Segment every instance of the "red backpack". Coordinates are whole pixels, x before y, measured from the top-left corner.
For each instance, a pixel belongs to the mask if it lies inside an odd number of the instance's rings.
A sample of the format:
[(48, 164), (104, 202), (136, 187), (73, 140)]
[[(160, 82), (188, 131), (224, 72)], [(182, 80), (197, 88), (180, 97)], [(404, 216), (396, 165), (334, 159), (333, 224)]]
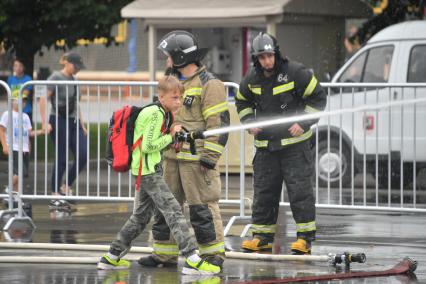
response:
[[(158, 105), (156, 102), (143, 107), (129, 106), (127, 105), (120, 109), (114, 112), (110, 120), (107, 136), (108, 137), (106, 152), (106, 158), (107, 162), (115, 172), (126, 172), (130, 169), (132, 160), (132, 153), (136, 147), (142, 146), (141, 145), (143, 137), (139, 137), (135, 143), (133, 143), (135, 124), (136, 119), (143, 108), (153, 105)], [(138, 175), (136, 183), (136, 190), (139, 189), (141, 173), (142, 173), (142, 159), (141, 157)], [(163, 124), (162, 131), (163, 133), (167, 132), (172, 122), (168, 121), (167, 125)]]

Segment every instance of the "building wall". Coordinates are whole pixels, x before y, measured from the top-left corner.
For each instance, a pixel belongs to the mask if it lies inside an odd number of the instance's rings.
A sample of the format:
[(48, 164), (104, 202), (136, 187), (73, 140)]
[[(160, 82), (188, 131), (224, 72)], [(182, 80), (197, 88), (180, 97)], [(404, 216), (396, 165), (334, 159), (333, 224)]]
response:
[(277, 40), (284, 55), (288, 56), (290, 59), (298, 61), (302, 63), (308, 68), (312, 68), (315, 72), (316, 76), (323, 82), (326, 72), (334, 73), (344, 61), (344, 49), (343, 42), (344, 36), (345, 22), (343, 18), (329, 17), (297, 17), (293, 16), (285, 19), (284, 23), (277, 25)]
[[(313, 69), (320, 80), (324, 80), (324, 72), (334, 73), (344, 61), (343, 39), (345, 30), (345, 19), (338, 17), (289, 15), (285, 14), (283, 23), (277, 25), (277, 39), (284, 54), (290, 58), (300, 62)], [(243, 48), (242, 35), (242, 28), (197, 28), (187, 30), (195, 34), (199, 40), (202, 47), (227, 51), (230, 56), (230, 71), (223, 74), (216, 74), (224, 81), (240, 82), (242, 75)], [(130, 30), (128, 27), (126, 41), (119, 45), (112, 45), (108, 47), (101, 45), (92, 44), (88, 46), (78, 46), (72, 50), (81, 54), (89, 71), (116, 71), (127, 72), (129, 61), (128, 43)], [(148, 29), (142, 20), (137, 20), (137, 71), (148, 71)], [(47, 68), (51, 71), (60, 69), (59, 59), (64, 51), (51, 49), (44, 49), (41, 55), (37, 55), (35, 59), (35, 70), (42, 68)], [(161, 71), (165, 69), (165, 56), (157, 51), (156, 70)], [(249, 34), (250, 39), (265, 28), (251, 27)], [(173, 29), (157, 29), (157, 41), (167, 33)], [(210, 56), (203, 62), (211, 67)]]

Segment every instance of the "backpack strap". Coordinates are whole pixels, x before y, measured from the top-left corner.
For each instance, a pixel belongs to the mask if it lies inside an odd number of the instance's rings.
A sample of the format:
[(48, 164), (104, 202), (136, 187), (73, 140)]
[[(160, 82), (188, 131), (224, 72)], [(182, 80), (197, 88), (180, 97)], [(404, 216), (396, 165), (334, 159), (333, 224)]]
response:
[(142, 148), (142, 144), (143, 136), (140, 136), (137, 140), (132, 146), (132, 153), (136, 147), (139, 147), (140, 155), (141, 153), (140, 163), (139, 167), (138, 174), (135, 185), (135, 189), (137, 192), (140, 188), (140, 184), (142, 172), (142, 162), (143, 156), (141, 146)]

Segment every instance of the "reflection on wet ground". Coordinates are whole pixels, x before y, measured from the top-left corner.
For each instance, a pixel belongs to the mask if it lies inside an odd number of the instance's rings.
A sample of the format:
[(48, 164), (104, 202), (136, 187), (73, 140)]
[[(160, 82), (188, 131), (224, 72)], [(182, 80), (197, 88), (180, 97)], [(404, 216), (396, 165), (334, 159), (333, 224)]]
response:
[[(318, 240), (314, 243), (313, 254), (324, 255), (348, 251), (352, 253), (364, 252), (367, 256), (367, 262), (363, 264), (352, 264), (352, 271), (367, 271), (388, 269), (400, 261), (406, 255), (420, 262), (416, 272), (417, 282), (413, 277), (401, 276), (344, 280), (323, 283), (426, 283), (426, 241), (425, 214), (403, 213), (363, 212), (352, 210), (342, 211), (318, 209)], [(136, 261), (130, 270), (120, 271), (97, 271), (95, 264), (16, 264), (0, 263), (0, 283), (216, 283), (247, 283), (251, 281), (260, 281), (264, 283), (268, 280), (307, 275), (320, 275), (332, 273), (342, 273), (344, 269), (340, 267), (331, 267), (325, 262), (313, 262), (285, 261), (279, 262), (252, 260), (226, 259), (223, 275), (201, 279), (195, 279), (181, 275), (178, 268), (164, 268), (150, 269), (139, 266)], [(33, 215), (37, 229), (28, 236), (28, 232), (16, 231), (4, 232), (0, 237), (0, 241), (4, 242), (18, 240), (39, 243), (109, 244), (131, 211), (132, 205), (128, 203), (80, 203), (76, 205), (76, 212), (67, 215), (62, 212), (48, 212), (47, 201), (33, 201)], [(31, 249), (21, 250), (0, 248), (0, 256), (62, 256), (99, 257), (103, 252), (97, 252), (58, 250), (41, 250)], [(288, 246), (294, 240), (295, 224), (288, 208), (281, 208), (281, 217), (280, 234), (274, 246), (274, 251), (284, 254), (290, 254)], [(231, 229), (230, 236), (226, 237), (226, 246), (228, 250), (239, 250), (241, 239), (239, 235), (246, 224), (238, 223)], [(134, 241), (134, 246), (149, 246), (150, 232), (146, 231)], [(226, 223), (232, 215), (238, 215), (236, 208), (224, 207), (222, 211)], [(141, 255), (129, 254), (128, 256), (136, 259)]]

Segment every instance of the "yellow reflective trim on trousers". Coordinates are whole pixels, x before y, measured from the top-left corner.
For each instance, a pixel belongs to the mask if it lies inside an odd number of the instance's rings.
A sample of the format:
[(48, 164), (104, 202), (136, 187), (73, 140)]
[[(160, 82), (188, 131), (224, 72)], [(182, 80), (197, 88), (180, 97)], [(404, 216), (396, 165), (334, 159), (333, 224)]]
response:
[(307, 113), (316, 113), (321, 111), (308, 105), (306, 105), (304, 110), (306, 114)]
[(183, 160), (194, 161), (198, 161), (200, 160), (200, 156), (196, 155), (193, 155), (189, 152), (188, 152), (181, 151), (176, 154), (177, 159)]
[(179, 250), (177, 245), (175, 244), (164, 244), (154, 243), (153, 246), (153, 252), (160, 255), (177, 255), (179, 254)]
[(225, 251), (225, 247), (224, 242), (221, 242), (216, 244), (204, 246), (205, 245), (199, 245), (199, 251), (200, 255), (209, 254), (220, 253), (224, 253)]
[(242, 110), (238, 113), (240, 119), (241, 119), (247, 115), (255, 113), (254, 112), (252, 108), (246, 108)]
[(243, 96), (239, 90), (238, 91), (236, 97), (236, 99), (241, 100), (247, 101), (247, 99)]
[(254, 233), (275, 233), (276, 229), (276, 225), (262, 225), (252, 224), (251, 228), (250, 230)]
[(192, 87), (194, 88), (190, 88), (186, 90), (185, 89), (184, 96), (184, 97), (189, 96), (200, 96), (202, 92), (202, 88), (200, 87)]
[(249, 90), (254, 94), (259, 95), (261, 95), (261, 88), (259, 87), (251, 87), (251, 85), (248, 85)]
[(318, 82), (315, 76), (313, 74), (312, 77), (309, 83), (304, 92), (303, 97), (307, 97), (307, 96), (311, 95), (315, 88)]
[(206, 119), (211, 116), (218, 113), (228, 110), (228, 104), (227, 102), (223, 102), (216, 105), (206, 109), (203, 111), (203, 115), (204, 119)]
[(297, 232), (308, 232), (316, 230), (316, 225), (315, 221), (311, 221), (313, 222), (303, 223), (298, 223), (296, 224), (296, 228)]
[[(313, 133), (311, 129), (310, 130), (301, 135), (297, 137), (287, 138), (281, 140), (281, 145), (284, 146), (297, 143), (302, 141), (306, 140), (311, 137)], [(254, 143), (256, 147), (261, 148), (266, 148), (268, 145), (269, 140), (255, 140)]]
[(204, 144), (204, 148), (207, 149), (217, 152), (221, 154), (225, 148), (223, 147), (225, 146), (220, 145), (220, 144), (208, 141), (205, 141)]
[(276, 95), (290, 90), (294, 89), (294, 81), (281, 85), (277, 86), (273, 88), (273, 95)]

